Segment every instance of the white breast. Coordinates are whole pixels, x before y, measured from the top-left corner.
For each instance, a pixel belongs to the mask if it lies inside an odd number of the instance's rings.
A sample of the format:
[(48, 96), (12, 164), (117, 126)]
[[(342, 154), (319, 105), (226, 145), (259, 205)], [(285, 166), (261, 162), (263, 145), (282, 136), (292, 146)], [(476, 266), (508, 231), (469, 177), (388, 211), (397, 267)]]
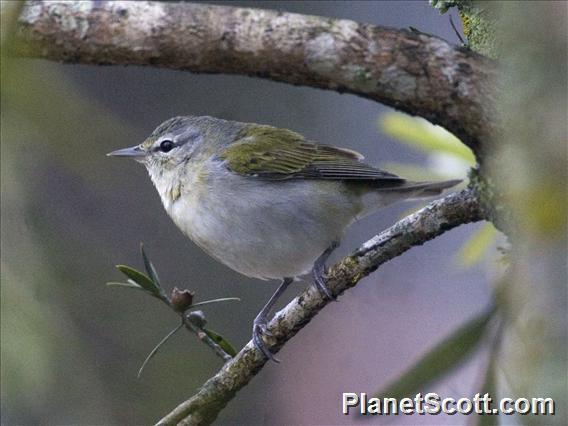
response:
[(173, 185), (156, 184), (166, 210), (180, 229), (197, 244), (212, 256), (231, 268), (247, 276), (265, 279), (277, 279), (302, 275), (310, 271), (314, 262), (332, 242), (340, 239), (344, 230), (352, 221), (359, 211), (351, 199), (343, 193), (340, 182), (318, 182), (324, 186), (314, 187), (314, 181), (290, 181), (270, 182), (236, 175), (228, 171), (218, 163), (210, 163), (207, 173), (200, 172), (189, 177), (188, 184), (183, 185), (180, 197), (175, 201), (168, 197)]

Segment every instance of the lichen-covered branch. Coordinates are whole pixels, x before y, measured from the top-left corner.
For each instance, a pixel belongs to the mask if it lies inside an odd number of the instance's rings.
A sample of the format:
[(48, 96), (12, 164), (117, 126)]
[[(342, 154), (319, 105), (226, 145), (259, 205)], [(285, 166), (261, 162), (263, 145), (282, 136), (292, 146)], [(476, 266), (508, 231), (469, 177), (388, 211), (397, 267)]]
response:
[[(356, 251), (333, 266), (328, 273), (328, 286), (334, 295), (339, 296), (384, 263), (400, 255), (414, 246), (418, 246), (459, 225), (485, 219), (474, 190), (467, 189), (431, 203), (417, 212), (405, 218), (365, 243)], [(210, 424), (234, 395), (254, 377), (267, 361), (259, 351), (250, 342), (213, 377), (204, 384), (196, 395), (181, 404), (159, 422), (159, 424), (180, 424), (197, 425)], [(290, 302), (285, 308), (278, 312), (268, 326), (272, 336), (266, 336), (265, 340), (272, 351), (276, 352), (331, 301), (322, 298), (320, 294), (313, 286), (309, 286), (306, 290)]]
[(304, 85), (354, 94), (386, 104), (411, 114), (421, 116), (451, 131), (479, 155), (483, 144), (488, 142), (497, 122), (493, 99), (496, 94), (493, 84), (496, 71), (495, 63), (483, 56), (428, 35), (342, 20), (267, 10), (201, 4), (158, 2), (33, 1), (27, 3), (19, 21), (15, 54), (70, 63), (95, 64), (146, 65), (204, 73), (222, 73), (255, 76), (297, 85)]
[(442, 13), (446, 13), (449, 8), (457, 7), (459, 12), (464, 34), (467, 39), (467, 43), (468, 47), (477, 52), (489, 57), (494, 58), (498, 58), (498, 52), (503, 50), (499, 47), (500, 41), (496, 36), (496, 30), (498, 26), (497, 17), (497, 10), (499, 5), (494, 4), (497, 2), (488, 2), (468, 0), (431, 0), (431, 4)]

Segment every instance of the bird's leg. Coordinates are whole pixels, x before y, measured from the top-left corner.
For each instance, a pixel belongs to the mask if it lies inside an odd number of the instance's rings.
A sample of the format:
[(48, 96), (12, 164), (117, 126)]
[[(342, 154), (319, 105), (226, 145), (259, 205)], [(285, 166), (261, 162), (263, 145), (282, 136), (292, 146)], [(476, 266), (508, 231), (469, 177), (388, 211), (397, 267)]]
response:
[(326, 278), (324, 277), (326, 272), (326, 268), (325, 263), (335, 249), (339, 246), (338, 242), (334, 241), (322, 254), (315, 262), (312, 271), (313, 280), (316, 287), (323, 296), (331, 300), (337, 300), (337, 298), (332, 295), (326, 284)]
[(276, 358), (275, 358), (267, 347), (262, 338), (262, 335), (272, 335), (267, 329), (268, 315), (279, 297), (283, 294), (289, 284), (293, 282), (293, 278), (284, 278), (278, 288), (255, 318), (253, 322), (253, 328), (252, 339), (255, 347), (263, 353), (267, 358), (276, 362), (280, 361)]

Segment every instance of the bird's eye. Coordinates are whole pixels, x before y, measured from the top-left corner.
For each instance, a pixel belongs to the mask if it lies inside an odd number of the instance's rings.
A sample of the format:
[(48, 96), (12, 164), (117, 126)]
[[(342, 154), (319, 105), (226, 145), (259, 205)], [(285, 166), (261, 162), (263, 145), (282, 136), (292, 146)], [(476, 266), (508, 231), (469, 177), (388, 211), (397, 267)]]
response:
[(160, 147), (160, 151), (166, 153), (170, 151), (174, 148), (174, 144), (173, 141), (169, 140), (165, 140), (161, 142)]

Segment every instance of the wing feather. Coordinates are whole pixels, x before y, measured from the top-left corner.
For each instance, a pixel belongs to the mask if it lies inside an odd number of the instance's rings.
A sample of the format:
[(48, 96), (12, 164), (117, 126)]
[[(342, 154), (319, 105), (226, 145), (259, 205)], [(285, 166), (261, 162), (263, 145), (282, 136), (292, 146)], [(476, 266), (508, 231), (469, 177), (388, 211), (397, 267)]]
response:
[(242, 131), (237, 138), (236, 142), (230, 145), (221, 153), (220, 158), (225, 161), (228, 168), (232, 171), (239, 174), (268, 180), (311, 179), (389, 181), (389, 183), (403, 183), (404, 179), (361, 162), (364, 157), (359, 153), (353, 150), (315, 143), (306, 140), (300, 135), (292, 131), (265, 126), (250, 126)]

